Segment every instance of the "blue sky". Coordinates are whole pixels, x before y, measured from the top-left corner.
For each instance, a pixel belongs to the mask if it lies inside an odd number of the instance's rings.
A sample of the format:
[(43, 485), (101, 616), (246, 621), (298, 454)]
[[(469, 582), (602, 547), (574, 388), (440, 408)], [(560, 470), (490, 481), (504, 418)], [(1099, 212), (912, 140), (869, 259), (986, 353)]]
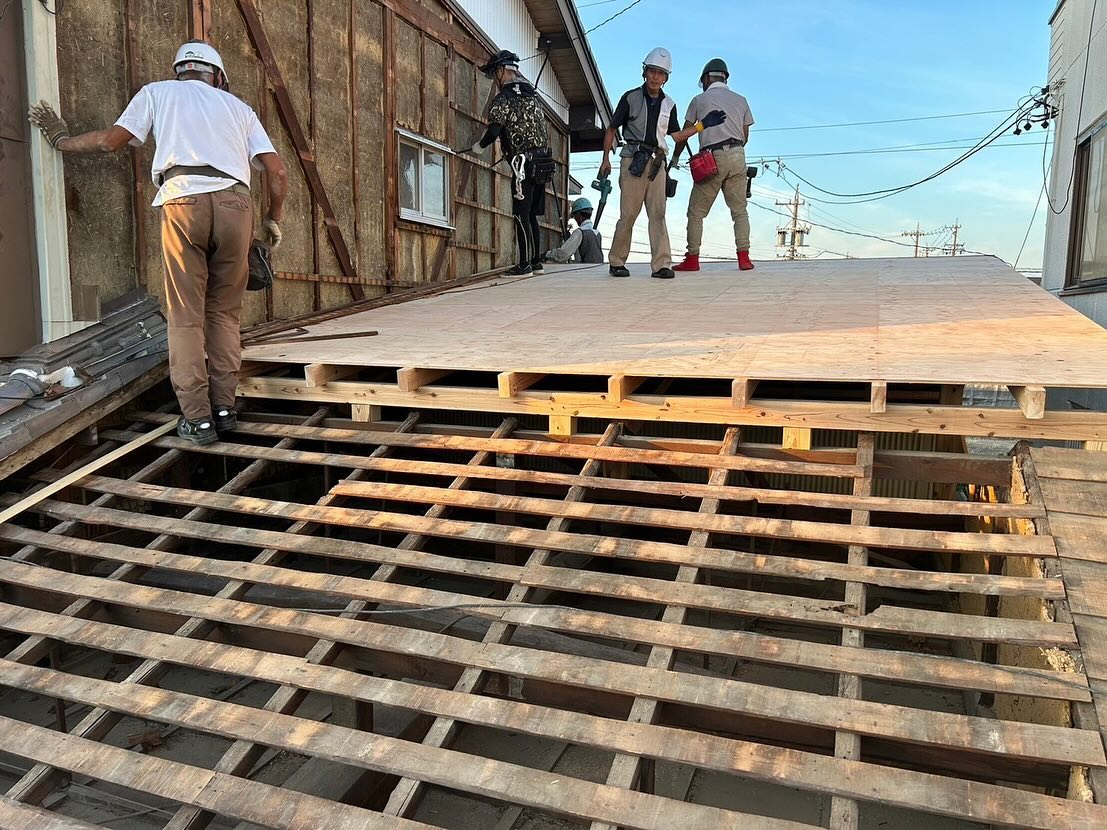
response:
[[(756, 120), (746, 159), (917, 145), (971, 144), (997, 126), (1007, 113), (828, 129), (778, 130), (774, 128), (907, 118), (993, 110), (1013, 111), (1031, 87), (1045, 83), (1049, 38), (1048, 20), (1055, 0), (935, 0), (911, 3), (894, 0), (718, 0), (712, 3), (674, 3), (661, 0), (645, 0), (589, 36), (612, 102), (628, 88), (640, 84), (641, 60), (652, 47), (663, 44), (674, 54), (674, 73), (666, 88), (683, 110), (695, 92), (699, 72), (707, 59), (719, 55), (729, 62), (732, 87), (747, 97)], [(801, 215), (815, 222), (912, 243), (899, 235), (919, 223), (927, 231), (961, 222), (960, 241), (970, 250), (994, 253), (1014, 263), (1042, 187), (1042, 144), (1052, 133), (1036, 127), (1031, 134), (1009, 135), (938, 179), (891, 198), (857, 205), (811, 202)], [(786, 159), (785, 163), (814, 184), (838, 192), (868, 191), (905, 184), (930, 174), (963, 152), (949, 149)], [(754, 258), (775, 257), (775, 228), (782, 219), (765, 209), (789, 195), (793, 186), (775, 174), (775, 167), (756, 178), (751, 216)], [(913, 253), (907, 248), (815, 227), (808, 250), (810, 255), (896, 256)], [(733, 257), (733, 236), (728, 213), (720, 197), (706, 223), (704, 253)], [(668, 222), (676, 260), (684, 252), (684, 214), (691, 181), (685, 170), (677, 197), (669, 203)], [(1021, 269), (1040, 269), (1046, 209), (1041, 205), (1019, 264)], [(630, 0), (576, 0), (585, 26), (590, 28), (629, 4)], [(588, 192), (599, 156), (574, 155), (571, 170)], [(616, 191), (600, 228), (610, 240), (618, 210)], [(648, 248), (643, 217), (636, 228), (634, 250)], [(802, 195), (835, 199), (800, 185)], [(949, 235), (941, 232), (922, 241), (937, 244)]]

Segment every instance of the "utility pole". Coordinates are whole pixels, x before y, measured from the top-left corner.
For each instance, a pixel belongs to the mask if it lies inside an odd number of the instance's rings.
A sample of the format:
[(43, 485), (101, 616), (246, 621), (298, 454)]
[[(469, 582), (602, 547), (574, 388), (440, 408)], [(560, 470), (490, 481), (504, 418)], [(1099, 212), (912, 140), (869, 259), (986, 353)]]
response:
[(807, 203), (800, 199), (798, 184), (793, 199), (788, 201), (776, 201), (775, 205), (788, 207), (790, 211), (790, 225), (777, 228), (777, 247), (786, 249), (786, 253), (778, 254), (778, 258), (793, 260), (807, 258), (797, 249), (806, 247), (806, 237), (811, 231), (810, 225), (800, 223), (799, 216), (799, 208)]
[[(929, 236), (932, 232), (922, 232), (918, 222), (914, 231), (904, 231), (901, 235), (905, 237), (909, 237), (914, 239), (914, 252), (913, 257), (920, 257), (920, 239), (925, 236)], [(929, 255), (928, 250), (924, 246), (924, 255)]]
[(961, 228), (959, 220), (955, 220), (955, 224), (946, 227), (950, 231), (952, 235), (950, 243), (942, 249), (943, 254), (954, 256), (964, 253), (964, 245), (958, 243), (958, 235)]

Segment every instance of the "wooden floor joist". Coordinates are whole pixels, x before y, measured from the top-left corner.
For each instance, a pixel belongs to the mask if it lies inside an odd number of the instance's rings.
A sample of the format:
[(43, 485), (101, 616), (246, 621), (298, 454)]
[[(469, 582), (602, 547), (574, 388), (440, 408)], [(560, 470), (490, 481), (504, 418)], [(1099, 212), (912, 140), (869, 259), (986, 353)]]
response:
[[(479, 435), (410, 416), (399, 426), (329, 427), (322, 411), (300, 425), (245, 417), (237, 435), (200, 449), (163, 434), (143, 443), (142, 469), (45, 470), (31, 479), (61, 489), (26, 503), (0, 530), (0, 543), (16, 555), (0, 558), (0, 633), (18, 644), (0, 662), (0, 686), (93, 709), (68, 735), (0, 714), (3, 750), (36, 766), (0, 802), (0, 824), (67, 827), (66, 819), (36, 806), (68, 771), (167, 800), (176, 811), (166, 830), (201, 830), (216, 816), (268, 826), (403, 827), (437, 825), (441, 799), (473, 798), (502, 807), (505, 823), (526, 810), (603, 827), (810, 827), (758, 799), (726, 804), (670, 795), (654, 783), (656, 764), (678, 764), (694, 782), (704, 774), (734, 776), (832, 805), (833, 827), (854, 827), (870, 808), (906, 810), (924, 827), (928, 816), (1008, 827), (1097, 827), (1107, 823), (1107, 807), (1014, 788), (1039, 781), (1061, 793), (1074, 765), (1107, 775), (1107, 755), (1099, 732), (948, 711), (964, 691), (1012, 695), (1054, 704), (1093, 708), (1104, 674), (991, 664), (953, 646), (958, 643), (1072, 649), (1092, 623), (950, 613), (949, 594), (1046, 603), (1088, 598), (1093, 583), (946, 567), (984, 554), (1002, 561), (1072, 558), (1073, 539), (962, 530), (964, 520), (1042, 522), (1043, 503), (1001, 504), (872, 495), (880, 467), (872, 432), (828, 456), (802, 441), (783, 455), (746, 454), (735, 427), (697, 451), (667, 449), (609, 423), (600, 441), (531, 440), (511, 418)], [(251, 768), (277, 751), (361, 770), (380, 788), (354, 806), (249, 780)], [(110, 731), (127, 716), (231, 742), (203, 768), (182, 763), (173, 737), (147, 755), (107, 747)], [(183, 690), (173, 679), (180, 669), (275, 687), (251, 706)], [(117, 678), (38, 663), (56, 649), (139, 663)], [(492, 732), (510, 740), (540, 739), (558, 752), (508, 763), (476, 738)], [(613, 759), (594, 781), (566, 765), (560, 747), (578, 747)], [(402, 738), (380, 734), (373, 715), (393, 708), (413, 719)], [(311, 695), (367, 714), (321, 723)], [(1087, 487), (1065, 505), (1080, 512), (1098, 505), (1098, 489)], [(306, 489), (293, 496), (277, 482), (290, 469)], [(122, 446), (140, 436), (134, 428), (102, 433)], [(919, 471), (955, 461), (920, 452)], [(637, 376), (623, 377), (622, 395), (633, 400)], [(0, 510), (18, 505), (24, 494), (0, 495)], [(157, 429), (169, 419), (143, 415)]]

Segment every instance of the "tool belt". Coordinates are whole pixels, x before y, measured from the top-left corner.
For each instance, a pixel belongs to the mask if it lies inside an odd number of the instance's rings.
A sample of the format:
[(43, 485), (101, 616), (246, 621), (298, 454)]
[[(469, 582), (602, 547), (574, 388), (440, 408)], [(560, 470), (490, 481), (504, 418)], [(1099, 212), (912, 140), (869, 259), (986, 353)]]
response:
[[(647, 166), (651, 159), (658, 155), (663, 157), (664, 151), (660, 148), (655, 146), (638, 143), (628, 143), (628, 146), (632, 146), (635, 148), (627, 171), (631, 176), (640, 177), (645, 173)], [(656, 166), (651, 172), (651, 179), (656, 177), (657, 171)]]
[(550, 148), (542, 148), (529, 151), (525, 154), (527, 158), (527, 175), (534, 180), (536, 184), (543, 186), (553, 179), (556, 167)]
[(181, 165), (169, 167), (159, 175), (158, 180), (159, 185), (163, 185), (167, 180), (184, 175), (197, 175), (228, 179), (235, 181), (248, 187), (248, 184), (229, 174), (209, 165), (197, 165), (193, 166)]
[(695, 183), (699, 183), (708, 179), (718, 174), (718, 167), (712, 149), (704, 149), (690, 158), (690, 168), (693, 179)]
[(716, 151), (720, 151), (736, 147), (744, 147), (745, 143), (744, 141), (736, 139), (728, 139), (723, 141), (714, 143), (703, 148), (705, 150)]

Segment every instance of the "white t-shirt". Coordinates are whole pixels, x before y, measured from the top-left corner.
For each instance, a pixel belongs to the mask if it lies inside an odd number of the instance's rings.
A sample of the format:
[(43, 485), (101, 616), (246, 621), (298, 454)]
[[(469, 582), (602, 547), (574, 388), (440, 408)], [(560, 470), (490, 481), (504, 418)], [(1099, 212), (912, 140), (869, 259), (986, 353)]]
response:
[(152, 129), (156, 144), (151, 174), (156, 185), (162, 172), (174, 166), (211, 166), (230, 175), (233, 179), (194, 175), (176, 176), (161, 186), (152, 204), (157, 207), (169, 200), (185, 196), (222, 190), (232, 186), (238, 181), (250, 184), (251, 165), (257, 169), (263, 167), (256, 158), (259, 154), (276, 152), (273, 145), (253, 110), (238, 98), (198, 80), (153, 82), (141, 88), (115, 123), (130, 132), (135, 137), (130, 143), (137, 146), (143, 144)]

